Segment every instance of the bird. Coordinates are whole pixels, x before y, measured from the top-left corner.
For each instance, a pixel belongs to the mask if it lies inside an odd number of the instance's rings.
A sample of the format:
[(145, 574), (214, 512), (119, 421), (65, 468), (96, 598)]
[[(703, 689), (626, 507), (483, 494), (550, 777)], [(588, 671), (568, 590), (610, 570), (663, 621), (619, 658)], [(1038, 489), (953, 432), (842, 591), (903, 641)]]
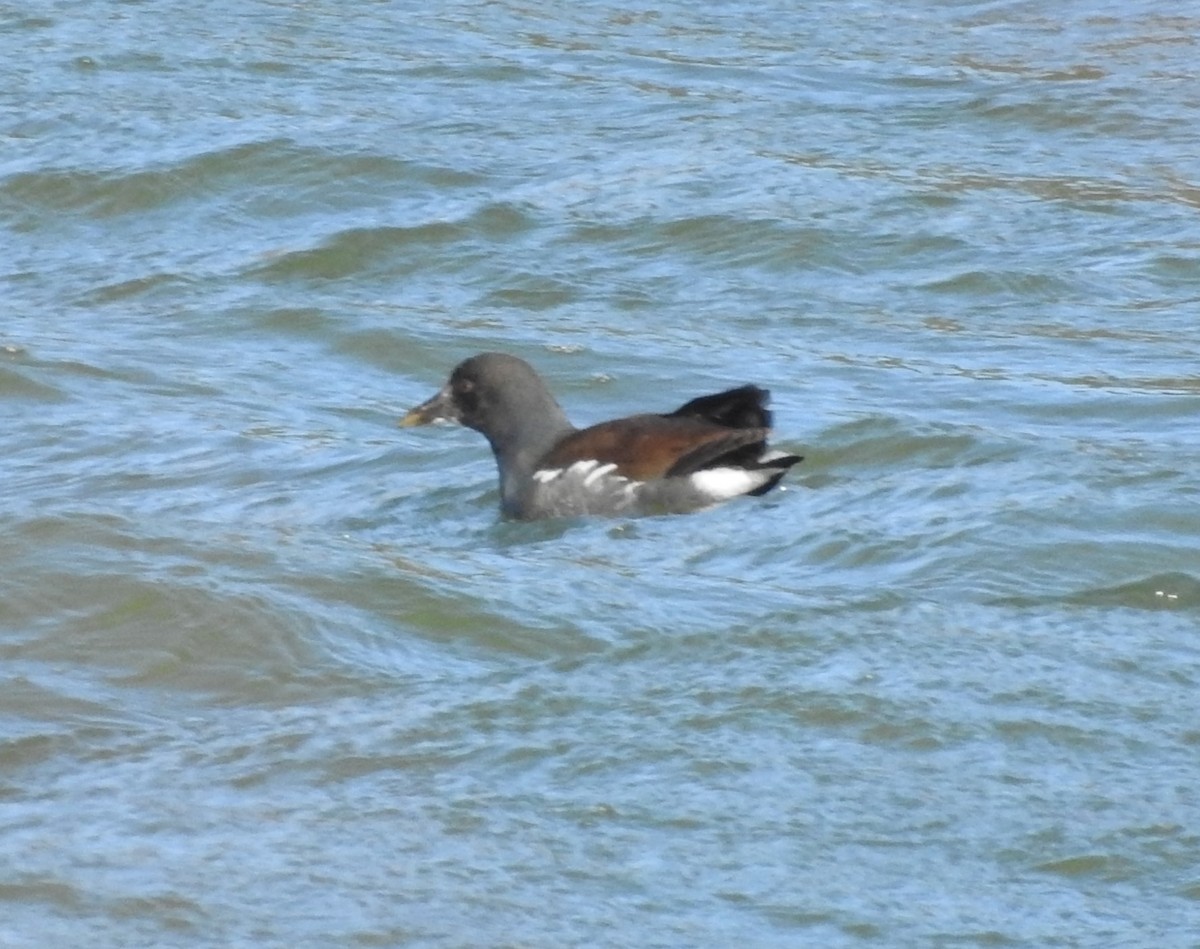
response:
[(708, 508), (741, 495), (760, 496), (771, 490), (802, 457), (768, 448), (771, 414), (766, 407), (770, 392), (752, 384), (696, 398), (665, 414), (638, 414), (579, 429), (572, 424), (536, 370), (522, 358), (499, 352), (487, 352), (469, 357), (454, 368), (444, 386), (428, 400), (408, 411), (399, 424), (407, 428), (444, 420), (456, 421), (485, 435), (498, 466), (502, 515), (517, 520), (589, 516), (628, 516), (686, 513)]

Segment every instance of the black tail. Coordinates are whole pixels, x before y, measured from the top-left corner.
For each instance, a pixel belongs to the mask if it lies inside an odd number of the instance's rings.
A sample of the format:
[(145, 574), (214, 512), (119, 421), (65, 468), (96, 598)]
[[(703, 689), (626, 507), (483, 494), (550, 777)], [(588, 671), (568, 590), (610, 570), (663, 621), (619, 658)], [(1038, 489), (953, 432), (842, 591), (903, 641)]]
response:
[(754, 467), (761, 469), (774, 469), (777, 473), (763, 485), (748, 493), (752, 496), (760, 496), (765, 494), (777, 485), (791, 467), (803, 461), (803, 456), (787, 454), (778, 454), (773, 457), (769, 456), (757, 463)]
[(766, 407), (769, 396), (769, 391), (753, 385), (746, 385), (723, 392), (696, 398), (669, 414), (678, 417), (694, 417), (733, 429), (754, 428), (770, 428), (772, 415)]

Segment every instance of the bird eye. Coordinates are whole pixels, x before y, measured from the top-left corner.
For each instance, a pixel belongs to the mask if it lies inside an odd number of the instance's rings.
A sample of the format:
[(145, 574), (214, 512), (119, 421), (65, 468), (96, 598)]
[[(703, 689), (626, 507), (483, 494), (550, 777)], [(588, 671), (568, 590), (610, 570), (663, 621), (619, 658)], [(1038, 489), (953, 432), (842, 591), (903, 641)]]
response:
[(458, 377), (453, 382), (454, 400), (464, 414), (468, 416), (477, 411), (479, 399), (474, 379), (466, 377)]

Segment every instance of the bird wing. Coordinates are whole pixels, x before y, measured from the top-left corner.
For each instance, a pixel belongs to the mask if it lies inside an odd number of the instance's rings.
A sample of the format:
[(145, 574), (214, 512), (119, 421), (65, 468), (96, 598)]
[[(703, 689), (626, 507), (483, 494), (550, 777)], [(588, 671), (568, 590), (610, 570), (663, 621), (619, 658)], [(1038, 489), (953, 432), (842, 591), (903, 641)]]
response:
[(594, 461), (604, 465), (615, 465), (615, 473), (635, 481), (648, 481), (665, 477), (683, 476), (721, 463), (736, 464), (757, 458), (764, 448), (768, 431), (764, 428), (731, 428), (694, 416), (642, 415), (603, 423), (573, 433), (556, 445), (536, 466), (541, 470), (563, 469), (580, 462)]

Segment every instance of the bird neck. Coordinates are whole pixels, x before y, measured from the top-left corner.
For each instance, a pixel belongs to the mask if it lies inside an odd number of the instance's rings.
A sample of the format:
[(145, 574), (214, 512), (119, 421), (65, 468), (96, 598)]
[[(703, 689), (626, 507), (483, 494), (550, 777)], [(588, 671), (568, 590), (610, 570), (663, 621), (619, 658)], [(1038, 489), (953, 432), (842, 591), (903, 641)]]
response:
[(575, 429), (556, 402), (548, 398), (535, 405), (524, 405), (508, 415), (504, 429), (485, 432), (494, 453), (499, 471), (502, 503), (506, 509), (514, 507), (518, 502), (538, 464), (556, 443)]

